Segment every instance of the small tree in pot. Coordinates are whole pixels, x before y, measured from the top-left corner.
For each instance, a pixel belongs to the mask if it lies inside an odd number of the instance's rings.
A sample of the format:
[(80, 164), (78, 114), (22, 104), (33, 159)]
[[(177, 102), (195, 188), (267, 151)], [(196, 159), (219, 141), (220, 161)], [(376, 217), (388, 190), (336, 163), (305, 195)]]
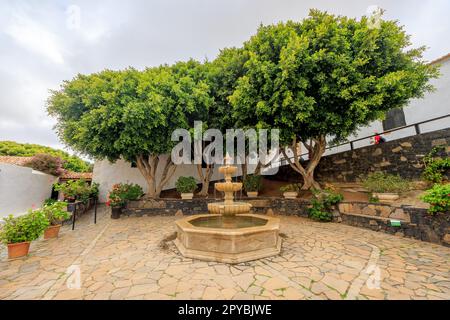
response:
[(70, 213), (67, 210), (67, 202), (55, 202), (44, 206), (41, 210), (49, 221), (49, 225), (44, 233), (44, 239), (56, 238), (59, 234), (60, 229), (62, 222), (70, 217)]
[(283, 196), (287, 199), (295, 199), (297, 196), (300, 189), (300, 188), (299, 184), (290, 184), (280, 187), (280, 191), (283, 192)]
[(193, 198), (193, 193), (197, 188), (197, 183), (194, 177), (191, 176), (187, 177), (180, 176), (176, 182), (176, 187), (177, 191), (181, 193), (181, 198), (184, 200), (188, 200)]
[(250, 175), (245, 178), (244, 183), (244, 188), (246, 192), (248, 197), (256, 197), (258, 196), (258, 192), (261, 190), (262, 186), (262, 177), (259, 175)]
[(32, 211), (30, 210), (28, 214), (22, 216), (14, 217), (12, 214), (4, 218), (4, 224), (0, 232), (0, 240), (8, 246), (8, 256), (10, 259), (22, 257), (28, 255), (30, 242), (40, 237), (48, 226), (49, 222), (41, 210)]

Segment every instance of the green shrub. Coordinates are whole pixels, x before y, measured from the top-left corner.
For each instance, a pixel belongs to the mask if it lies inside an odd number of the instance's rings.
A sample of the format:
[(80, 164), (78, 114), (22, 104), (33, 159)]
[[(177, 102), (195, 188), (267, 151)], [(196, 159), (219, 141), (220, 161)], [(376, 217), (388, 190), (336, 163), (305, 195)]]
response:
[(259, 175), (248, 175), (244, 181), (244, 187), (245, 191), (250, 192), (256, 192), (261, 190), (262, 186), (262, 177)]
[(65, 171), (63, 167), (64, 162), (61, 158), (57, 157), (47, 154), (37, 154), (32, 157), (30, 161), (25, 164), (25, 166), (30, 167), (35, 170), (36, 170), (52, 175), (57, 176), (61, 176)]
[(45, 229), (49, 226), (49, 222), (42, 210), (38, 210), (32, 211), (30, 209), (29, 213), (21, 216), (15, 217), (12, 214), (4, 218), (4, 223), (0, 231), (0, 239), (3, 243), (7, 244), (24, 242), (28, 241), (32, 241), (40, 237)]
[(62, 221), (66, 220), (70, 217), (70, 213), (68, 212), (67, 211), (67, 203), (65, 202), (58, 201), (51, 204), (46, 205), (45, 204), (41, 210), (44, 214), (48, 220), (50, 225), (57, 225), (62, 223)]
[(281, 186), (279, 190), (284, 193), (285, 192), (299, 192), (300, 189), (299, 184), (287, 184), (289, 185)]
[(183, 193), (193, 193), (197, 188), (197, 183), (194, 177), (191, 176), (187, 177), (186, 177), (180, 176), (176, 182), (176, 188), (178, 192)]
[(324, 221), (331, 221), (333, 217), (333, 213), (331, 211), (331, 207), (337, 204), (343, 200), (343, 195), (335, 192), (329, 189), (321, 191), (322, 190), (313, 190), (314, 197), (311, 201), (311, 208), (308, 208), (308, 213), (310, 218), (315, 220)]
[(90, 188), (90, 197), (96, 199), (98, 199), (99, 193), (99, 183), (93, 182), (92, 181)]
[(54, 189), (63, 193), (66, 200), (77, 200), (86, 203), (88, 199), (94, 197), (94, 195), (98, 197), (99, 187), (98, 183), (94, 183), (90, 186), (84, 179), (79, 179), (77, 180), (69, 180), (64, 183), (58, 183), (54, 185)]
[(125, 205), (127, 201), (132, 200), (138, 200), (144, 193), (142, 187), (136, 184), (127, 184), (119, 183), (114, 185), (108, 195), (108, 199), (106, 203), (108, 206), (117, 207), (121, 207)]
[(435, 184), (431, 189), (427, 190), (425, 194), (421, 198), (423, 201), (430, 204), (430, 208), (427, 211), (431, 214), (439, 213), (437, 212), (445, 213), (449, 212), (450, 208), (450, 184)]
[(44, 199), (43, 206), (50, 205), (58, 201), (55, 199), (49, 198), (45, 200)]
[(363, 186), (371, 192), (380, 193), (398, 193), (406, 191), (410, 189), (410, 185), (408, 181), (404, 179), (397, 175), (394, 175), (381, 172), (376, 172), (369, 174), (363, 182)]
[(448, 158), (440, 159), (435, 159), (427, 164), (422, 174), (422, 178), (427, 181), (429, 182), (436, 183), (440, 183), (445, 179), (443, 178), (448, 179), (445, 175), (450, 169), (450, 158), (446, 157)]

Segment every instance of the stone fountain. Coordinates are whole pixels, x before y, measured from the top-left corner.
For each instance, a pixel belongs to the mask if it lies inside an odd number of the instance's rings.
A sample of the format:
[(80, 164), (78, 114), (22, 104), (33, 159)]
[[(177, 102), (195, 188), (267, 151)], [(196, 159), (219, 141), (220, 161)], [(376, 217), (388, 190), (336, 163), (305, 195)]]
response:
[(177, 231), (177, 237), (174, 242), (183, 256), (203, 260), (230, 263), (239, 263), (262, 258), (279, 254), (281, 247), (281, 239), (279, 235), (279, 218), (249, 213), (252, 207), (250, 203), (234, 201), (234, 192), (241, 190), (243, 183), (232, 182), (232, 175), (237, 172), (237, 167), (229, 165), (226, 160), (226, 165), (219, 168), (219, 172), (225, 175), (225, 182), (215, 183), (216, 190), (225, 192), (224, 202), (212, 203), (208, 204), (208, 214), (195, 215), (176, 221)]

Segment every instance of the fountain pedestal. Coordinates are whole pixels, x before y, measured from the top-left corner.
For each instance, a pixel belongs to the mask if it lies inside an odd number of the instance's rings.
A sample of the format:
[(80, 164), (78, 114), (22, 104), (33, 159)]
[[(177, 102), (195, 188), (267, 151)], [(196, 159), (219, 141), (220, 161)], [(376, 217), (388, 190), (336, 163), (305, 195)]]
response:
[(226, 182), (215, 184), (216, 189), (225, 193), (224, 202), (208, 204), (208, 210), (211, 214), (195, 215), (176, 221), (177, 231), (177, 237), (174, 242), (182, 255), (191, 258), (228, 263), (239, 263), (276, 255), (281, 251), (281, 239), (279, 235), (279, 218), (253, 214), (250, 213), (251, 204), (244, 202), (234, 202), (234, 193), (242, 188), (242, 183), (231, 182), (231, 175), (237, 171), (236, 167), (227, 165), (219, 168), (219, 172), (224, 173)]

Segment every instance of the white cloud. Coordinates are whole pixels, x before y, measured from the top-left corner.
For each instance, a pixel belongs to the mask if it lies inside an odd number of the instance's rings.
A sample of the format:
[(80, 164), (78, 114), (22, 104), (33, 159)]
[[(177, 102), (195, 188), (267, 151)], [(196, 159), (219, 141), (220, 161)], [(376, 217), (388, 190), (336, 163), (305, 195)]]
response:
[(26, 16), (21, 15), (17, 15), (13, 18), (13, 22), (5, 28), (5, 33), (14, 39), (15, 42), (24, 48), (45, 57), (53, 62), (57, 64), (63, 64), (64, 62), (62, 47), (55, 34), (47, 30), (42, 25)]

